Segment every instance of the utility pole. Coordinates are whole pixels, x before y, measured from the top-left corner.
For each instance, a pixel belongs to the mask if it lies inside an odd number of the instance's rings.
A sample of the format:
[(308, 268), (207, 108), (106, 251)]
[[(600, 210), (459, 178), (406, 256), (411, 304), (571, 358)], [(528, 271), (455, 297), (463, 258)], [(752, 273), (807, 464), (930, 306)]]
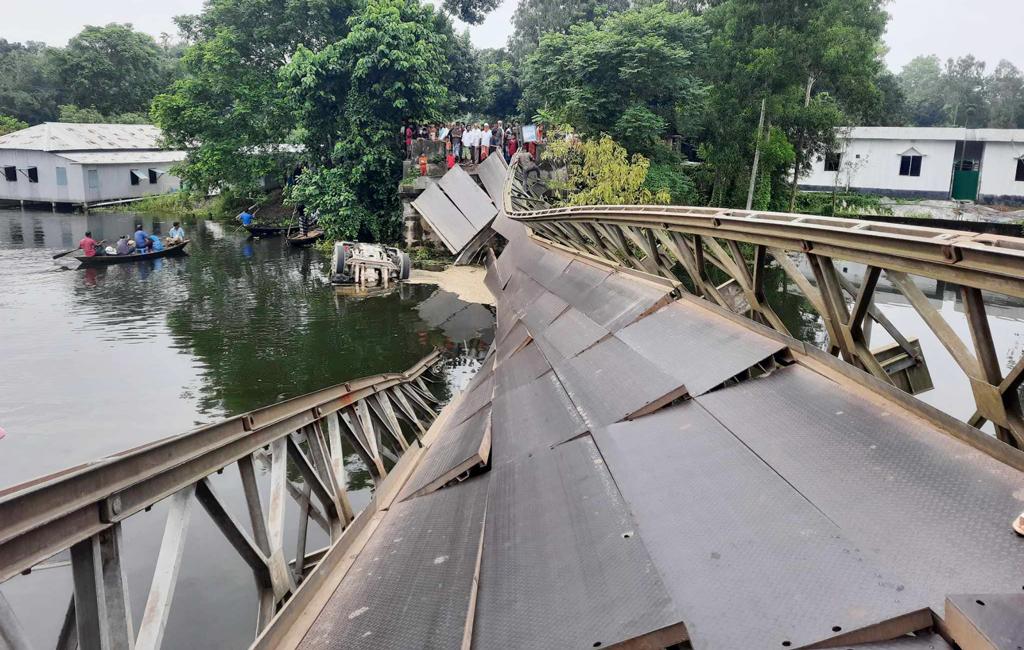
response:
[(757, 132), (757, 136), (748, 192), (746, 203), (746, 210), (751, 210), (758, 171), (759, 160), (762, 135), (764, 125), (766, 108), (766, 98), (762, 98), (759, 122)]

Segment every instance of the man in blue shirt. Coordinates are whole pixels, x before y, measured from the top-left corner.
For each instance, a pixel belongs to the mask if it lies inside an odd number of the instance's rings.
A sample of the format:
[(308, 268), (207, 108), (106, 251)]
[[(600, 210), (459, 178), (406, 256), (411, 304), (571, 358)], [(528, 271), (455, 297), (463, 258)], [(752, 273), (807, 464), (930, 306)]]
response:
[(136, 252), (140, 253), (144, 253), (149, 246), (150, 245), (148, 235), (143, 229), (142, 224), (137, 224), (135, 233), (134, 234), (134, 239), (136, 246)]
[(150, 247), (153, 252), (161, 251), (164, 250), (164, 246), (159, 236), (155, 235), (150, 235), (149, 237)]
[(172, 227), (169, 233), (169, 238), (174, 243), (179, 243), (185, 239), (185, 233), (183, 229), (178, 222), (174, 222)]
[(252, 214), (248, 213), (248, 211), (244, 211), (236, 217), (240, 220), (243, 226), (250, 226), (254, 218)]

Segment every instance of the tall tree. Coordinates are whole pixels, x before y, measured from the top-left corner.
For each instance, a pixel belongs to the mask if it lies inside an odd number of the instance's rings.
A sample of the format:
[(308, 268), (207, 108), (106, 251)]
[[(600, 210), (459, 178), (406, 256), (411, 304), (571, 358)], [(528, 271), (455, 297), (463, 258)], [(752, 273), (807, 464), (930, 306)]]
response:
[(68, 46), (54, 55), (55, 72), (61, 89), (63, 103), (95, 109), (104, 114), (112, 114), (148, 111), (151, 100), (167, 83), (161, 50), (151, 36), (133, 30), (130, 24), (110, 24), (106, 26), (88, 26), (69, 41)]
[(187, 75), (175, 82), (170, 91), (155, 98), (152, 113), (171, 146), (192, 149), (182, 172), (191, 185), (204, 190), (218, 187), (244, 193), (257, 190), (259, 178), (278, 169), (278, 157), (273, 155), (272, 146), (293, 140), (297, 125), (285, 91), (279, 83), (279, 69), (288, 63), (300, 45), (316, 50), (341, 39), (348, 33), (347, 21), (355, 8), (349, 0), (207, 0), (202, 14), (177, 18), (177, 24), (190, 45), (181, 63)]
[[(881, 67), (881, 39), (887, 19), (883, 0), (811, 0), (795, 4), (782, 0), (728, 0), (710, 5), (702, 14), (712, 31), (709, 75), (712, 87), (707, 117), (706, 150), (713, 173), (712, 201), (727, 205), (744, 205), (761, 100), (766, 99), (768, 134), (773, 138), (780, 134), (791, 144), (795, 158), (788, 192), (783, 189), (783, 176), (789, 163), (786, 155), (772, 156), (782, 167), (761, 166), (759, 176), (772, 187), (768, 192), (759, 191), (758, 196), (771, 196), (779, 208), (793, 202), (796, 175), (808, 169), (815, 154), (832, 145), (833, 128), (846, 120), (843, 107), (854, 112), (879, 100), (874, 82)], [(785, 145), (772, 149), (783, 154)], [(786, 194), (789, 201), (777, 201)]]
[(500, 118), (510, 117), (516, 114), (522, 91), (511, 56), (506, 48), (484, 49), (477, 53), (482, 76), (482, 86), (479, 106), (475, 108), (485, 115)]
[(912, 123), (917, 126), (936, 126), (945, 124), (947, 118), (946, 111), (947, 97), (940, 60), (934, 55), (916, 57), (903, 67), (898, 76), (898, 80), (905, 96)]
[(6, 114), (30, 124), (34, 124), (55, 119), (58, 112), (58, 94), (50, 61), (54, 51), (41, 42), (12, 43), (0, 38), (0, 70), (4, 70), (0, 77), (0, 114)]
[(0, 114), (0, 136), (29, 127), (28, 124), (15, 118), (5, 115)]
[(624, 11), (630, 7), (630, 0), (520, 0), (513, 17), (513, 32), (509, 39), (509, 51), (515, 64), (520, 66), (539, 44), (543, 36), (550, 33), (567, 34), (573, 25), (588, 22), (618, 12)]
[(1024, 76), (1019, 69), (1007, 60), (1001, 60), (987, 80), (987, 95), (990, 111), (989, 126), (993, 128), (1024, 128)]
[(607, 133), (632, 152), (650, 152), (661, 135), (676, 122), (680, 107), (699, 104), (706, 87), (695, 75), (705, 51), (706, 33), (701, 20), (687, 13), (674, 12), (661, 4), (615, 14), (599, 22), (589, 22), (573, 26), (568, 34), (550, 33), (542, 37), (539, 47), (528, 59), (524, 77), (524, 101), (550, 111), (558, 122), (570, 124), (587, 137)]
[(397, 137), (398, 127), (406, 120), (438, 120), (450, 102), (448, 85), (451, 69), (448, 54), (455, 38), (447, 18), (415, 0), (368, 0), (364, 9), (350, 19), (348, 35), (316, 52), (300, 47), (282, 75), (304, 131), (304, 141), (309, 152), (315, 156), (316, 167), (302, 174), (289, 199), (321, 214), (321, 222), (332, 237), (352, 238), (361, 235), (387, 240), (397, 238), (400, 219), (396, 187), (401, 177), (401, 160)]
[(986, 80), (985, 73), (986, 64), (970, 54), (961, 58), (947, 60), (943, 82), (947, 93), (946, 110), (949, 123), (955, 126), (964, 126), (969, 125), (974, 127), (987, 124), (988, 116), (988, 106), (985, 91)]

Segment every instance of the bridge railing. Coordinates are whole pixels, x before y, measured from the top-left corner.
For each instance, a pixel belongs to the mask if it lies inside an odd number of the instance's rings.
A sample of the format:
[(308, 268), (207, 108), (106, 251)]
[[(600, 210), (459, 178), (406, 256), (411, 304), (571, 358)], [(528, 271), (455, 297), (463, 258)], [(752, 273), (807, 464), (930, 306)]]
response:
[[(441, 354), (434, 351), (406, 372), (363, 378), (301, 396), (107, 458), (0, 491), (0, 583), (31, 571), (62, 552), (69, 551), (73, 590), (56, 648), (122, 648), (155, 649), (161, 646), (179, 573), (192, 507), (198, 502), (253, 574), (258, 595), (257, 636), (315, 567), (327, 549), (306, 550), (307, 527), (312, 520), (335, 542), (356, 518), (348, 496), (342, 441), (355, 450), (377, 485), (387, 476), (385, 458), (398, 459), (387, 447), (403, 451), (416, 443), (405, 431), (419, 437), (436, 417), (435, 399), (423, 378)], [(121, 523), (167, 498), (170, 506), (143, 617), (135, 634), (123, 558), (127, 555)], [(231, 464), (237, 465), (249, 521), (247, 526), (234, 517), (209, 478)], [(13, 608), (0, 593), (0, 643), (21, 650), (32, 646)], [(269, 464), (269, 500), (264, 508), (256, 480), (256, 461)], [(285, 506), (289, 496), (299, 503), (298, 530), (285, 531)], [(295, 534), (295, 560), (286, 560), (286, 532)]]
[[(792, 335), (765, 295), (765, 277), (770, 265), (779, 267), (820, 317), (827, 335), (826, 350), (887, 383), (894, 384), (892, 356), (880, 358), (870, 348), (871, 324), (882, 327), (897, 344), (903, 364), (923, 363), (919, 351), (873, 303), (882, 275), (902, 295), (967, 376), (976, 408), (968, 423), (975, 428), (991, 422), (1000, 441), (1024, 449), (1024, 423), (1019, 392), (1024, 376), (1024, 359), (1018, 360), (1008, 373), (1002, 372), (986, 314), (986, 299), (995, 294), (1024, 300), (1024, 239), (958, 231), (808, 215), (700, 207), (603, 205), (550, 208), (518, 159), (513, 161), (506, 179), (505, 214), (529, 227), (534, 236), (571, 251), (672, 281), (679, 289), (788, 336)], [(919, 287), (918, 277), (957, 285), (963, 303), (970, 336), (964, 341)], [(863, 264), (862, 278), (856, 283), (836, 269), (851, 264)]]

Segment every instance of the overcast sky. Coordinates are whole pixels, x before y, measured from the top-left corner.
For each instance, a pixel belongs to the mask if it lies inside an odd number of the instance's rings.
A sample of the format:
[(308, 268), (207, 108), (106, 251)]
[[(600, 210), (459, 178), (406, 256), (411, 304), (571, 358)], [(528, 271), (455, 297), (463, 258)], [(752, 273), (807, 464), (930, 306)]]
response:
[[(895, 72), (916, 55), (935, 53), (943, 59), (971, 53), (987, 62), (990, 70), (1004, 57), (1024, 70), (1024, 39), (1020, 33), (1024, 21), (1024, 0), (893, 0), (888, 7), (892, 16), (886, 38), (890, 51), (886, 59)], [(163, 32), (176, 33), (171, 17), (184, 13), (195, 13), (201, 9), (202, 0), (36, 0), (32, 1), (4, 0), (3, 18), (0, 22), (0, 37), (12, 41), (38, 40), (54, 45), (62, 45), (86, 24), (105, 24), (111, 22), (130, 22), (138, 29), (157, 35)], [(482, 25), (470, 27), (473, 42), (479, 47), (502, 46), (511, 30), (511, 17), (518, 0), (505, 0)]]

